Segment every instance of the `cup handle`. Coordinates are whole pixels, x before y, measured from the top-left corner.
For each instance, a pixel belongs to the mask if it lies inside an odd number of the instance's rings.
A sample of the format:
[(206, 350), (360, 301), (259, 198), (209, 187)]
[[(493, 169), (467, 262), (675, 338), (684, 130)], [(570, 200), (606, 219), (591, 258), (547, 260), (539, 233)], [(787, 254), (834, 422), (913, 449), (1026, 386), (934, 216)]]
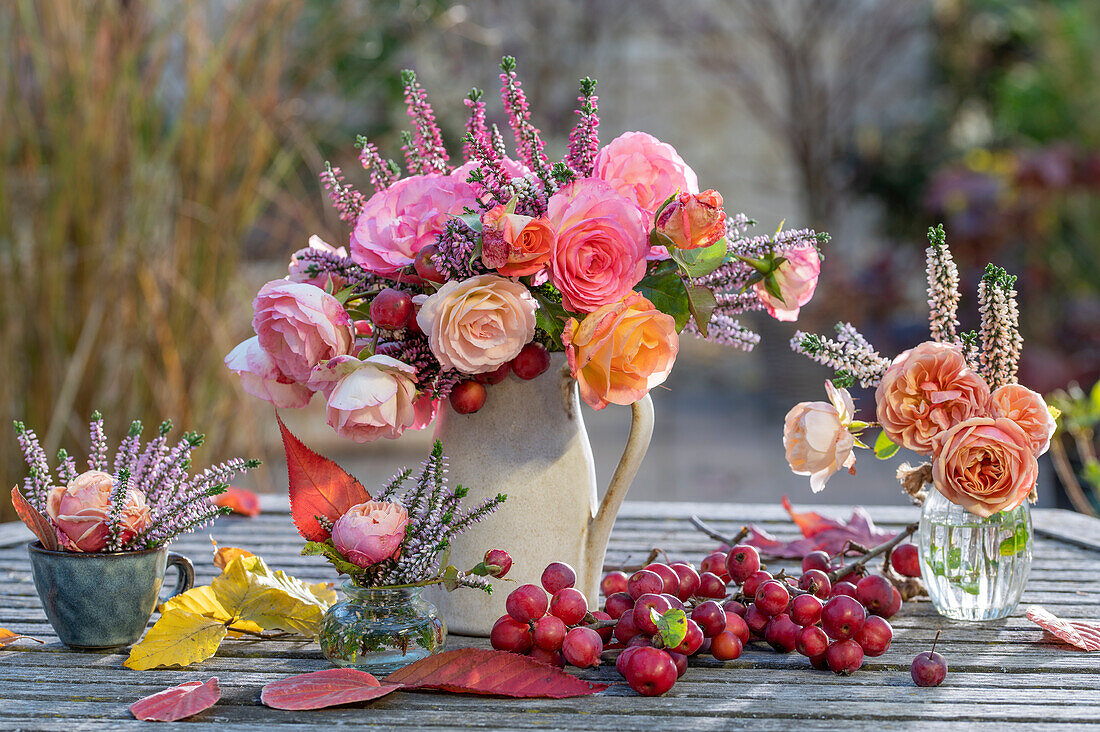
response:
[(170, 552), (168, 555), (167, 564), (168, 567), (175, 566), (178, 571), (178, 579), (175, 587), (167, 599), (187, 591), (191, 589), (194, 585), (194, 568), (190, 560), (186, 557), (182, 555)]

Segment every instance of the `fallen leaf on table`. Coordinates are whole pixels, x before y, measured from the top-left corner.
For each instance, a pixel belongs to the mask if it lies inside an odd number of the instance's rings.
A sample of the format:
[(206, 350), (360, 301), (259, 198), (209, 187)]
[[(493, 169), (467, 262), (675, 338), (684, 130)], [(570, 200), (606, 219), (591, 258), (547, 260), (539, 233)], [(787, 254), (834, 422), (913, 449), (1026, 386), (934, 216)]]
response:
[(322, 582), (308, 585), (310, 592), (319, 600), (329, 606), (335, 604), (337, 600), (337, 595), (332, 582)]
[(786, 495), (782, 500), (784, 507), (803, 534), (803, 538), (790, 541), (779, 540), (755, 525), (750, 526), (750, 532), (744, 543), (755, 546), (763, 553), (779, 558), (800, 558), (812, 551), (821, 550), (831, 555), (839, 553), (850, 542), (869, 548), (891, 540), (897, 533), (879, 530), (863, 507), (856, 507), (847, 522), (825, 517), (815, 512), (795, 512)]
[(40, 644), (44, 644), (44, 641), (28, 636), (19, 634), (4, 628), (0, 628), (0, 649), (1, 649), (19, 640), (29, 640)]
[(51, 551), (56, 551), (59, 547), (56, 530), (49, 520), (31, 505), (15, 486), (11, 492), (11, 500), (17, 514), (22, 521), (35, 535), (39, 540), (44, 548)]
[(224, 493), (218, 494), (212, 498), (213, 503), (218, 506), (230, 508), (233, 513), (249, 517), (253, 517), (259, 514), (261, 510), (259, 498), (256, 493), (236, 486), (229, 486)]
[(1034, 605), (1028, 608), (1026, 614), (1027, 618), (1055, 636), (1070, 644), (1087, 651), (1100, 651), (1100, 623), (1076, 621), (1067, 621), (1059, 618), (1040, 606)]
[(164, 613), (148, 632), (143, 640), (132, 647), (130, 654), (124, 666), (137, 670), (145, 670), (162, 666), (186, 666), (213, 656), (227, 632), (224, 622), (178, 609), (173, 609)]
[(359, 482), (332, 461), (319, 455), (307, 447), (291, 433), (277, 415), (287, 461), (292, 519), (301, 536), (310, 541), (323, 542), (330, 537), (330, 532), (318, 523), (316, 516), (322, 516), (332, 523), (353, 506), (370, 500), (370, 494)]
[(265, 630), (278, 629), (312, 637), (316, 635), (321, 618), (330, 605), (315, 594), (310, 585), (281, 571), (272, 571), (258, 555), (233, 559), (220, 576), (212, 580), (211, 587), (221, 603), (232, 616), (247, 622), (254, 622)]
[(212, 677), (207, 682), (192, 681), (162, 691), (144, 698), (132, 704), (129, 709), (135, 718), (145, 721), (173, 722), (187, 718), (212, 707), (220, 698), (220, 690), (217, 677)]
[(232, 627), (237, 630), (255, 633), (260, 633), (265, 629), (255, 623), (243, 621), (235, 618), (223, 605), (211, 586), (199, 586), (175, 596), (164, 602), (160, 607), (162, 614), (174, 609), (213, 619), (226, 624), (234, 620)]
[(461, 648), (424, 658), (394, 672), (384, 679), (384, 683), (399, 684), (410, 689), (434, 689), (462, 693), (485, 694), (522, 698), (566, 698), (593, 694), (605, 690), (609, 685), (584, 681), (560, 669), (511, 652), (471, 648)]
[(256, 556), (251, 552), (240, 547), (218, 547), (217, 543), (211, 536), (211, 540), (214, 546), (213, 564), (218, 568), (224, 570), (227, 565), (234, 559), (240, 557)]
[(272, 682), (264, 686), (261, 693), (261, 702), (267, 706), (283, 710), (310, 710), (377, 699), (401, 688), (400, 684), (381, 684), (371, 673), (351, 668), (336, 668), (298, 675)]

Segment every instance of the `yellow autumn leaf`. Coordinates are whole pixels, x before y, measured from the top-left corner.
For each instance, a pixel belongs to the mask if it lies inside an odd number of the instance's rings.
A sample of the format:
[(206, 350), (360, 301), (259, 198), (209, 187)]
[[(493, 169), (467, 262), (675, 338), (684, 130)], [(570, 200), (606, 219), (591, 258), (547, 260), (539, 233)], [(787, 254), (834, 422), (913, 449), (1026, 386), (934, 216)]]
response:
[(333, 583), (323, 583), (310, 584), (309, 589), (314, 596), (328, 607), (332, 605), (337, 601), (337, 597)]
[(211, 587), (222, 605), (231, 615), (243, 621), (255, 623), (266, 630), (277, 629), (315, 637), (322, 616), (331, 603), (315, 594), (308, 584), (281, 571), (272, 571), (258, 555), (232, 559), (221, 575), (213, 580)]
[(144, 670), (164, 666), (185, 666), (202, 661), (214, 655), (227, 632), (224, 622), (176, 608), (163, 613), (141, 642), (134, 645), (124, 666), (137, 670)]
[(32, 637), (19, 634), (4, 628), (0, 628), (0, 649), (1, 649), (10, 644), (22, 639), (33, 641), (40, 644), (44, 644), (44, 641)]
[(255, 633), (261, 633), (263, 628), (253, 623), (235, 619), (219, 600), (216, 594), (211, 586), (199, 586), (175, 596), (163, 603), (159, 608), (162, 613), (175, 609), (199, 615), (226, 623), (233, 621), (232, 625), (233, 629)]

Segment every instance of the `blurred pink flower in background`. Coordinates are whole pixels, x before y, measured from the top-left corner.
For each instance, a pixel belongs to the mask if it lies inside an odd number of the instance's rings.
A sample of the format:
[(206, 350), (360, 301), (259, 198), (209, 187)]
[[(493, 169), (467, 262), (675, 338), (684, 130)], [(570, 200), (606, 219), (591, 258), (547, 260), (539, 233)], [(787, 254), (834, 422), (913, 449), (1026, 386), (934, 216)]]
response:
[(339, 300), (319, 288), (302, 283), (276, 280), (263, 285), (253, 303), (254, 315), (252, 324), (261, 345), (284, 375), (298, 382), (306, 383), (314, 366), (337, 356), (349, 353), (354, 341), (354, 327), (350, 317)]
[(978, 516), (988, 517), (1002, 510), (1010, 510), (1022, 504), (1036, 484), (1038, 467), (1029, 436), (1016, 422), (1006, 418), (975, 417), (961, 422), (936, 436), (934, 441), (933, 480), (935, 486), (946, 498)]
[[(101, 471), (92, 470), (79, 475), (65, 487), (56, 486), (50, 489), (47, 498), (47, 514), (66, 540), (66, 548), (71, 551), (94, 552), (100, 551), (106, 547), (109, 536), (107, 521), (111, 503), (111, 493), (115, 486), (115, 478)], [(135, 489), (128, 489), (121, 518), (120, 540), (125, 542), (144, 529), (150, 520), (149, 510), (143, 493)]]
[(764, 282), (759, 282), (754, 285), (754, 290), (771, 316), (779, 321), (793, 322), (797, 319), (801, 307), (811, 300), (816, 289), (821, 269), (821, 256), (813, 245), (806, 244), (781, 251), (780, 255), (787, 259), (775, 271), (774, 276), (779, 288), (782, 298), (778, 298), (767, 290)]
[(240, 377), (242, 387), (246, 393), (264, 400), (282, 408), (304, 408), (309, 402), (313, 393), (308, 387), (289, 378), (280, 371), (271, 357), (260, 345), (258, 336), (254, 336), (235, 347), (224, 359), (226, 366)]
[(416, 370), (411, 366), (385, 355), (375, 355), (363, 360), (345, 354), (317, 366), (311, 375), (310, 386), (325, 393), (327, 423), (341, 436), (360, 443), (372, 441), (380, 438), (395, 439), (415, 423), (417, 416), (414, 404), (416, 397)]
[(334, 522), (331, 535), (334, 546), (351, 562), (364, 569), (391, 558), (398, 554), (405, 537), (408, 523), (408, 515), (406, 509), (395, 503), (369, 501), (352, 507)]

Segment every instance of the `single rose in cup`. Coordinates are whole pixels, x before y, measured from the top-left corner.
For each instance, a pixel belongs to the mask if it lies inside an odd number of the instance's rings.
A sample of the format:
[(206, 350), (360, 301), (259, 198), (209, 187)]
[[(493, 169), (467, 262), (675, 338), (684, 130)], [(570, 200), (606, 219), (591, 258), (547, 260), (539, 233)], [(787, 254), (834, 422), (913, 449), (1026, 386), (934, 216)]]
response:
[(1038, 467), (1028, 434), (1013, 420), (1005, 418), (975, 417), (961, 422), (936, 436), (933, 442), (932, 478), (936, 489), (949, 500), (980, 517), (988, 517), (1000, 511), (1012, 510), (1025, 501), (1036, 484)]
[[(65, 487), (52, 487), (47, 495), (46, 512), (64, 539), (63, 544), (68, 551), (95, 552), (103, 550), (107, 545), (110, 531), (108, 520), (111, 504), (111, 495), (115, 488), (115, 479), (107, 473), (96, 470), (90, 470), (78, 476)], [(143, 492), (128, 488), (120, 520), (120, 541), (124, 543), (145, 529), (151, 519)]]
[(409, 520), (407, 512), (401, 505), (394, 503), (369, 501), (352, 507), (333, 523), (331, 537), (334, 545), (347, 560), (360, 567), (366, 568), (397, 556), (404, 541)]

